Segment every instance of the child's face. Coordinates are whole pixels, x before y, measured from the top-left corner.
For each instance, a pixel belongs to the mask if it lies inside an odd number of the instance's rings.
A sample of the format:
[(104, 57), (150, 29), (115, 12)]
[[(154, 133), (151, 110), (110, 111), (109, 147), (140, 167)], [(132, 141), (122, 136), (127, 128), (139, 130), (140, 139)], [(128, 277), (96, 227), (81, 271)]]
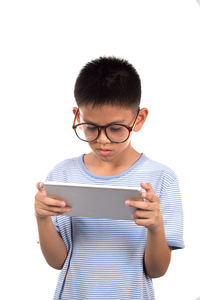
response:
[[(100, 126), (106, 125), (112, 123), (123, 124), (129, 126), (131, 126), (137, 114), (137, 108), (136, 110), (124, 108), (120, 106), (105, 105), (98, 107), (98, 106), (93, 108), (92, 105), (86, 105), (79, 108), (79, 112), (77, 118), (78, 123), (85, 123), (90, 122)], [(95, 155), (99, 158), (104, 161), (109, 161), (115, 158), (120, 154), (126, 150), (130, 146), (130, 142), (132, 131), (129, 137), (125, 142), (121, 143), (114, 143), (109, 140), (106, 135), (104, 130), (102, 129), (99, 136), (96, 140), (92, 142), (88, 142), (88, 143), (92, 150)], [(146, 109), (142, 109), (139, 113), (134, 127), (134, 131), (139, 131), (146, 118), (148, 112)], [(77, 108), (72, 109), (75, 115)], [(146, 115), (144, 119), (144, 110), (146, 110)]]

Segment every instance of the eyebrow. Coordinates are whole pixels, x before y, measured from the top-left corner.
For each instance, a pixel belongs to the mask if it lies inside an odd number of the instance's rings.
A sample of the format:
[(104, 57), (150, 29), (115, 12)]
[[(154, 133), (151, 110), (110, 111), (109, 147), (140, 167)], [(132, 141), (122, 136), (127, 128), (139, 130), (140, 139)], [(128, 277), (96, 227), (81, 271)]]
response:
[[(103, 125), (105, 126), (109, 125), (122, 123), (126, 121), (127, 120), (118, 120), (114, 121)], [(96, 123), (85, 119), (82, 120), (86, 123), (91, 123), (95, 125), (100, 126)]]

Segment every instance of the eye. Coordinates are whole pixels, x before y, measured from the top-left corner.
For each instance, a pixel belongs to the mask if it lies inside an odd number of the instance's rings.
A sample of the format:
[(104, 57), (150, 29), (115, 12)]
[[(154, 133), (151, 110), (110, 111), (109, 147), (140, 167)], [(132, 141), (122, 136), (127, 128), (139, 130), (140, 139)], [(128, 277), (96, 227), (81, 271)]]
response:
[(89, 131), (95, 131), (97, 128), (95, 126), (91, 125), (87, 124), (89, 125), (85, 125), (85, 129)]
[(120, 132), (123, 128), (124, 127), (117, 125), (119, 126), (115, 125), (114, 126), (110, 126), (109, 129), (110, 131), (115, 132)]

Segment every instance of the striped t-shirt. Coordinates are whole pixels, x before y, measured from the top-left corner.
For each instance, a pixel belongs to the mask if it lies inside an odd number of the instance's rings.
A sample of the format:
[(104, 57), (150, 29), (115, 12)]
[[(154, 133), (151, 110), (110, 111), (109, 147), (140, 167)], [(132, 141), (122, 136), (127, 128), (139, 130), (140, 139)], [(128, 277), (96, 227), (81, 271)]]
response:
[[(56, 217), (52, 217), (53, 222), (57, 230), (64, 242), (68, 251), (68, 255), (60, 273), (54, 297), (54, 299), (79, 300), (95, 299), (108, 300), (140, 300), (155, 299), (152, 282), (151, 278), (145, 275), (143, 264), (143, 259), (147, 235), (147, 229), (143, 226), (139, 226), (135, 224), (134, 220), (119, 220), (92, 218), (76, 217), (61, 215)], [(161, 205), (161, 209), (164, 221), (166, 239), (169, 246), (175, 249), (184, 247), (183, 238), (183, 216), (180, 191), (177, 179), (175, 173), (169, 168), (164, 165), (154, 161), (142, 154), (139, 160), (127, 170), (117, 175), (111, 176), (98, 176), (90, 172), (85, 166), (83, 160), (83, 155), (71, 159), (67, 159), (58, 164), (47, 176), (46, 180), (51, 181), (87, 184), (103, 185), (104, 184), (113, 186), (117, 185), (139, 187), (141, 182), (150, 182), (156, 194), (160, 197)]]

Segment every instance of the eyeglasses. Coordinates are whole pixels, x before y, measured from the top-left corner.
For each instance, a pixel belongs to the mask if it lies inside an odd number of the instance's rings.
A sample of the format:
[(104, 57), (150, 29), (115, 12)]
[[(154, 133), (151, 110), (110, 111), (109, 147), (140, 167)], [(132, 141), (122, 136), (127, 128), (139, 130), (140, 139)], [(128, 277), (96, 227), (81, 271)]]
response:
[(139, 107), (138, 110), (133, 122), (131, 126), (123, 125), (125, 124), (112, 123), (104, 126), (100, 126), (95, 124), (91, 122), (85, 123), (80, 123), (76, 125), (75, 124), (77, 115), (79, 111), (79, 109), (77, 109), (74, 120), (72, 128), (73, 128), (78, 138), (86, 142), (92, 142), (96, 140), (99, 136), (102, 129), (103, 129), (106, 135), (106, 136), (111, 142), (116, 143), (122, 143), (126, 141), (128, 139), (137, 119), (140, 109)]

